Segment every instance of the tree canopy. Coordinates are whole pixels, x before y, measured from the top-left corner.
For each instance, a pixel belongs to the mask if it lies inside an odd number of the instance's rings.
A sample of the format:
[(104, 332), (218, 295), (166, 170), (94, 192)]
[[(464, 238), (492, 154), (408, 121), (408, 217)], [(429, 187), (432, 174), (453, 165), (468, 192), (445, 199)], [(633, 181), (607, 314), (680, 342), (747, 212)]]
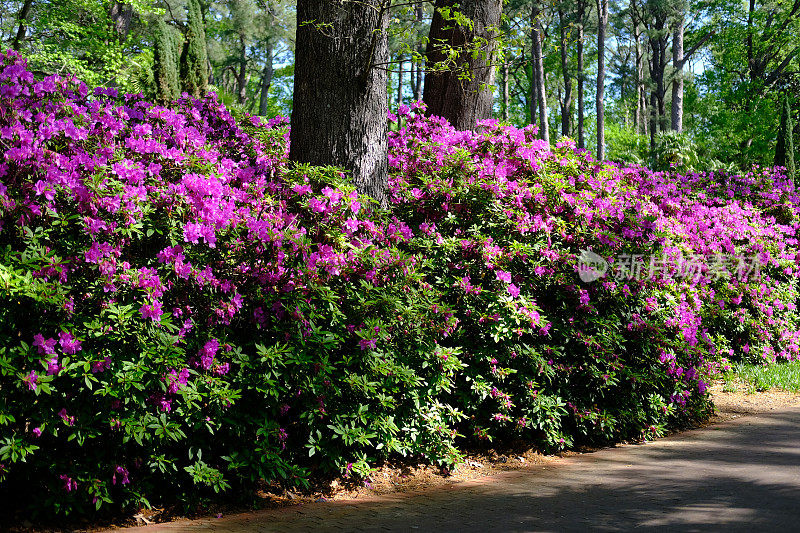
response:
[[(604, 2), (506, 0), (500, 18), (485, 21), (476, 16), (492, 5), (488, 0), (464, 2), (406, 2), (383, 0), (376, 3), (388, 13), (386, 33), (388, 58), (371, 67), (385, 72), (388, 109), (423, 99), (425, 90), (442, 95), (436, 80), (451, 79), (464, 95), (484, 93), (483, 113), (466, 115), (462, 128), (488, 115), (520, 126), (536, 122), (540, 136), (556, 140), (563, 134), (611, 160), (658, 165), (660, 161), (704, 161), (709, 168), (749, 169), (753, 164), (772, 165), (775, 159), (785, 98), (793, 115), (791, 137), (797, 135), (800, 77), (800, 0), (611, 0), (604, 19)], [(198, 95), (207, 87), (234, 109), (265, 116), (290, 115), (293, 109), (297, 4), (288, 0), (102, 0), (0, 0), (0, 40), (24, 54), (35, 74), (72, 73), (91, 84), (113, 86), (153, 98), (172, 99), (182, 90)], [(434, 112), (455, 120), (454, 110), (437, 105), (433, 94), (424, 97)], [(176, 84), (173, 57), (181, 60)], [(682, 157), (667, 156), (677, 150)], [(455, 107), (475, 105), (476, 100)]]

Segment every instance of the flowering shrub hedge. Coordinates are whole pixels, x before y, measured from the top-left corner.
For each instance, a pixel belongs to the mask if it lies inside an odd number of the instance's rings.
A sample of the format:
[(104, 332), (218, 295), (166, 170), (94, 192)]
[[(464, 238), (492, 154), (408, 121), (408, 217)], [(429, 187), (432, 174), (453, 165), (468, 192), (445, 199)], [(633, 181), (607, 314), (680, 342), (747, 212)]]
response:
[[(0, 293), (0, 497), (25, 512), (81, 512), (194, 499), (218, 492), (245, 494), (261, 480), (303, 485), (311, 475), (365, 476), (378, 459), (392, 455), (417, 456), (446, 466), (457, 462), (462, 440), (522, 437), (549, 448), (661, 433), (667, 426), (708, 412), (706, 382), (726, 357), (793, 358), (797, 356), (796, 197), (790, 183), (772, 170), (741, 176), (673, 175), (600, 164), (566, 140), (552, 150), (533, 138), (535, 132), (488, 123), (478, 133), (462, 132), (403, 107), (390, 141), (392, 206), (382, 211), (356, 192), (336, 168), (288, 167), (286, 120), (234, 119), (215, 98), (178, 100), (168, 108), (55, 76), (36, 81), (18, 56), (7, 52), (0, 63)], [(705, 264), (693, 279), (663, 270), (652, 278), (580, 280), (577, 259), (585, 249), (611, 260), (618, 254), (761, 254), (761, 276), (727, 279)]]
[[(535, 126), (521, 131), (489, 120), (481, 133), (457, 132), (446, 124), (402, 108), (404, 126), (390, 137), (390, 159), (396, 171), (392, 182), (395, 213), (421, 232), (409, 243), (416, 255), (427, 257), (428, 278), (449, 289), (443, 299), (455, 312), (460, 325), (443, 344), (459, 349), (467, 366), (453, 402), (472, 419), (470, 430), (475, 436), (516, 435), (538, 439), (553, 447), (573, 444), (573, 439), (614, 439), (644, 431), (659, 435), (674, 417), (700, 415), (706, 408), (707, 379), (731, 358), (771, 361), (798, 357), (796, 218), (797, 197), (792, 184), (781, 173), (766, 170), (742, 176), (654, 173), (644, 168), (601, 165), (567, 139), (552, 149), (535, 138)], [(643, 261), (584, 284), (576, 273), (583, 250), (589, 250), (614, 264), (616, 258), (641, 256)]]

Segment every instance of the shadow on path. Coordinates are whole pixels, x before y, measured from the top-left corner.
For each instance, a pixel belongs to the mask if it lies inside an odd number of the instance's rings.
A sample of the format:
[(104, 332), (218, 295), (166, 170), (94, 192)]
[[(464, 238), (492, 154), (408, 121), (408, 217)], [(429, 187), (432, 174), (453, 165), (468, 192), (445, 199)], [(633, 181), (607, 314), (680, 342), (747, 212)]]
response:
[(237, 533), (263, 531), (289, 532), (312, 531), (395, 531), (434, 532), (495, 531), (511, 532), (538, 531), (800, 531), (800, 408), (776, 413), (745, 417), (645, 444), (621, 446), (563, 460), (530, 470), (513, 472), (413, 494), (397, 494), (363, 502), (356, 500), (317, 504), (231, 516), (227, 518), (151, 526), (141, 531), (208, 531)]

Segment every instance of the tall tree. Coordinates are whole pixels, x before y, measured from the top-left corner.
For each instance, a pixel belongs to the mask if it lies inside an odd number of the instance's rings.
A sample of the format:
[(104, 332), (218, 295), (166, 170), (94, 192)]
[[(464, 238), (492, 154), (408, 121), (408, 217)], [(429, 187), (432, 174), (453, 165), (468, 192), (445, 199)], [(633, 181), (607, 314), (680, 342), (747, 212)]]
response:
[(684, 57), (684, 22), (685, 16), (682, 6), (677, 8), (677, 12), (674, 21), (672, 45), (673, 65), (672, 97), (671, 114), (671, 129), (676, 132), (681, 133), (683, 129), (683, 107), (684, 85), (683, 73)]
[(261, 116), (266, 116), (268, 112), (269, 98), (269, 91), (274, 74), (274, 46), (272, 38), (267, 38), (265, 45), (265, 62), (261, 72), (261, 77), (259, 87), (259, 107), (258, 114)]
[[(426, 53), (426, 72), (423, 98), (429, 114), (445, 117), (457, 129), (470, 130), (475, 128), (476, 122), (492, 116), (492, 92), (495, 68), (492, 63), (495, 56), (497, 32), (502, 9), (502, 0), (461, 0), (456, 9), (456, 0), (436, 0)], [(459, 22), (452, 12), (457, 11), (471, 22)]]
[(228, 67), (234, 74), (236, 88), (235, 90), (237, 102), (244, 105), (248, 98), (247, 91), (250, 78), (250, 69), (251, 59), (248, 53), (248, 47), (252, 44), (256, 24), (263, 22), (257, 19), (256, 5), (253, 0), (235, 0), (230, 3), (230, 33), (235, 43), (235, 57)]
[(543, 34), (541, 24), (541, 0), (534, 0), (532, 4), (531, 13), (531, 34), (533, 66), (533, 78), (536, 89), (536, 101), (538, 102), (539, 118), (539, 132), (542, 139), (550, 143), (546, 92), (542, 46)]
[(571, 112), (572, 106), (572, 79), (571, 70), (569, 66), (569, 45), (567, 35), (568, 27), (570, 23), (566, 16), (564, 3), (563, 2), (558, 5), (560, 44), (560, 57), (564, 88), (564, 97), (559, 99), (561, 110), (561, 132), (565, 137), (570, 135)]
[(27, 32), (28, 21), (31, 11), (33, 0), (24, 0), (22, 7), (21, 7), (17, 17), (18, 25), (18, 29), (16, 34), (12, 43), (12, 48), (18, 52)]
[(670, 6), (662, 0), (646, 0), (641, 13), (642, 17), (641, 21), (646, 30), (650, 51), (648, 68), (652, 84), (650, 98), (650, 138), (651, 152), (655, 152), (657, 133), (666, 130), (666, 69), (668, 62), (667, 53), (670, 35), (668, 25), (668, 18), (670, 14)]
[[(425, 70), (422, 58), (424, 53), (423, 43), (423, 39), (418, 37), (416, 52), (414, 60), (414, 67), (412, 79), (414, 98), (415, 103), (423, 99), (423, 95), (424, 72)], [(422, 24), (424, 13), (422, 0), (420, 0), (414, 8), (414, 13), (415, 19), (414, 26), (419, 32)]]
[(629, 11), (632, 27), (630, 34), (634, 43), (635, 63), (636, 91), (635, 132), (638, 134), (642, 133), (646, 134), (647, 128), (646, 114), (647, 110), (646, 91), (644, 73), (644, 49), (642, 45), (642, 29), (640, 21), (641, 17), (636, 0), (631, 0)]
[(784, 2), (764, 2), (759, 6), (755, 0), (748, 1), (747, 35), (745, 41), (747, 57), (747, 71), (749, 80), (754, 87), (769, 87), (783, 77), (792, 60), (800, 54), (800, 43), (796, 41), (797, 32), (800, 28), (800, 0), (792, 0)]
[(404, 59), (402, 53), (398, 55), (397, 63), (398, 69), (398, 83), (396, 99), (396, 107), (399, 108), (403, 103), (403, 77)]
[(604, 103), (605, 81), (605, 49), (606, 29), (608, 22), (608, 0), (597, 0), (598, 22), (598, 35), (597, 39), (598, 57), (598, 66), (596, 100), (597, 130), (597, 152), (596, 157), (598, 161), (603, 161), (605, 157), (605, 126)]
[(195, 0), (189, 0), (186, 6), (187, 14), (187, 29), (182, 53), (180, 59), (180, 73), (182, 90), (195, 97), (203, 96), (207, 91), (208, 75), (208, 61), (207, 56), (205, 27), (199, 1)]
[(585, 120), (584, 101), (585, 103), (584, 86), (585, 79), (584, 68), (584, 26), (586, 18), (586, 0), (577, 0), (577, 17), (578, 31), (577, 54), (577, 83), (578, 115), (577, 119), (578, 137), (578, 147), (582, 149), (585, 148), (585, 128), (584, 124)]
[(134, 13), (134, 9), (132, 5), (126, 2), (122, 2), (117, 0), (112, 0), (109, 9), (110, 18), (113, 22), (117, 37), (120, 43), (125, 41), (127, 39)]
[[(531, 124), (535, 124), (538, 119), (538, 89), (536, 71), (533, 59), (533, 54), (531, 54), (530, 69), (529, 90), (527, 94), (528, 100), (528, 109), (530, 121)], [(523, 61), (525, 60), (524, 51), (522, 57)]]
[(509, 71), (508, 62), (504, 60), (501, 68), (502, 70), (502, 117), (504, 121), (509, 121)]
[(182, 36), (178, 30), (169, 26), (163, 19), (159, 18), (156, 24), (154, 39), (154, 66), (153, 70), (157, 99), (162, 102), (172, 101), (180, 96), (179, 59), (181, 54)]
[(794, 149), (793, 134), (794, 126), (792, 118), (792, 112), (789, 100), (788, 95), (784, 95), (781, 107), (781, 116), (775, 153), (774, 162), (774, 166), (781, 166), (786, 168), (786, 175), (793, 181), (795, 181), (796, 168), (794, 154)]
[(671, 118), (671, 129), (679, 133), (683, 131), (684, 66), (691, 56), (715, 34), (714, 30), (704, 33), (689, 50), (684, 50), (684, 38), (686, 11), (686, 5), (685, 0), (677, 0), (674, 6), (675, 11), (673, 19), (673, 39), (672, 43), (673, 63), (672, 99)]
[(387, 37), (389, 19), (386, 0), (365, 0), (337, 2), (314, 0), (298, 0), (293, 109), (291, 117), (290, 160), (299, 163), (339, 166), (351, 173), (353, 182), (360, 191), (385, 204), (388, 184), (387, 135), (387, 70), (376, 65), (386, 65), (389, 59)]

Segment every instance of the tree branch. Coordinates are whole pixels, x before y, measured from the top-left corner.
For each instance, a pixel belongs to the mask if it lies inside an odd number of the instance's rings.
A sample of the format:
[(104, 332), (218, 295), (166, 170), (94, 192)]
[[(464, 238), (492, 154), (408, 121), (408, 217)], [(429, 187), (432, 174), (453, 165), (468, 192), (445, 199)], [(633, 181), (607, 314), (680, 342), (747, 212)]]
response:
[(701, 47), (713, 36), (716, 34), (712, 31), (706, 34), (693, 46), (689, 50), (684, 52), (684, 55), (681, 61), (680, 68), (681, 66), (681, 70), (690, 57)]
[(765, 80), (765, 86), (768, 86), (775, 82), (783, 71), (788, 65), (791, 61), (800, 51), (800, 46), (794, 48), (784, 59), (772, 72)]

